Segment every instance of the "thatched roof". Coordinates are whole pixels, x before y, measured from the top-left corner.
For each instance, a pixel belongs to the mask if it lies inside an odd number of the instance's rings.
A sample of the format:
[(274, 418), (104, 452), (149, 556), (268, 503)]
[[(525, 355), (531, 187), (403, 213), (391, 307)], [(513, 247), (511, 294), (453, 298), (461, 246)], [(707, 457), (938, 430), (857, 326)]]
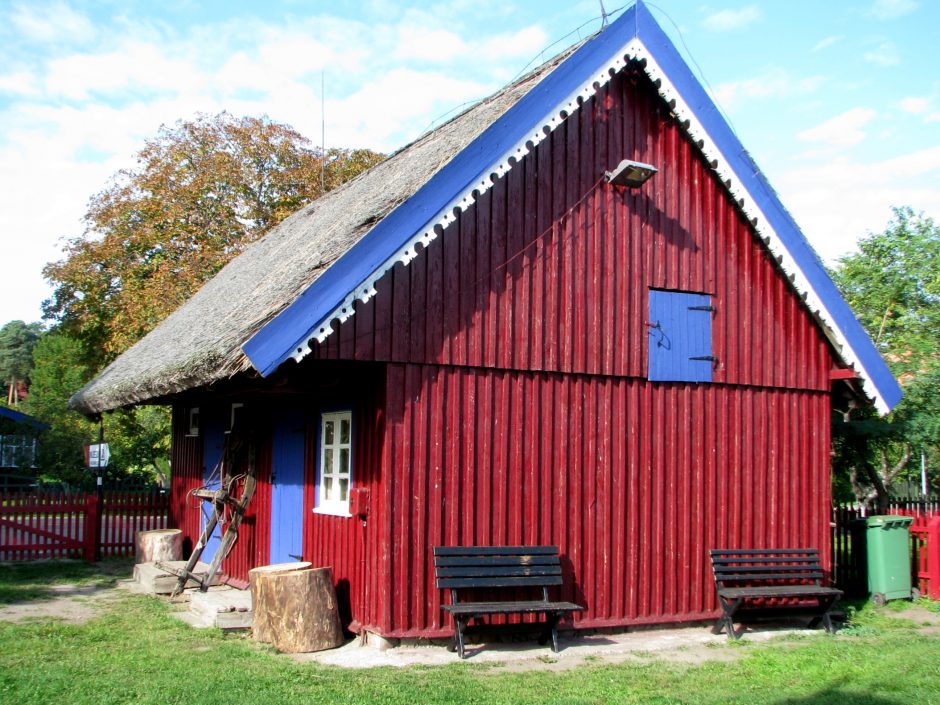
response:
[(429, 132), (373, 168), (288, 217), (221, 270), (202, 289), (71, 398), (70, 407), (91, 414), (156, 399), (228, 378), (252, 368), (241, 346), (320, 277), (328, 267), (419, 188), (568, 56), (568, 50), (442, 125)]

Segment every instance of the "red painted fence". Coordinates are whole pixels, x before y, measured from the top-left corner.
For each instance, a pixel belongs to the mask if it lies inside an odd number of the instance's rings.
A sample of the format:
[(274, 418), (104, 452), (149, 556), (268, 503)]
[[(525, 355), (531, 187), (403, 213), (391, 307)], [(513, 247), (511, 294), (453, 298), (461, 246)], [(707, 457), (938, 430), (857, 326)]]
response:
[(81, 558), (92, 561), (105, 557), (133, 555), (135, 548), (135, 536), (138, 531), (166, 528), (169, 502), (166, 494), (106, 490), (99, 496), (93, 493), (63, 494), (38, 491), (0, 494), (0, 560), (31, 560), (47, 558)]
[[(933, 498), (926, 500), (895, 500), (890, 503), (886, 514), (914, 517), (910, 530), (911, 568), (912, 582), (922, 594), (940, 601), (940, 500)], [(853, 553), (851, 525), (853, 521), (875, 513), (856, 506), (835, 506), (832, 515), (832, 535), (833, 577), (835, 584), (850, 594), (857, 595), (866, 593), (867, 589), (863, 558)]]

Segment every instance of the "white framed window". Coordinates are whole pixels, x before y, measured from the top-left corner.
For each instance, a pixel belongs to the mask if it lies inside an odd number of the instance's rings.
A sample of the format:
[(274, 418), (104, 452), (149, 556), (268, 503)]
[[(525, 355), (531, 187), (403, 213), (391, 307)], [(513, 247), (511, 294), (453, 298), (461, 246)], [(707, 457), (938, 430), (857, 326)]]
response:
[(228, 430), (224, 433), (228, 434), (232, 432), (236, 425), (236, 421), (240, 418), (244, 408), (244, 403), (232, 403), (230, 407), (230, 421)]
[(340, 411), (321, 414), (320, 439), (319, 475), (317, 491), (317, 501), (315, 511), (349, 517), (349, 496), (352, 480), (352, 411)]
[(0, 440), (0, 467), (9, 468), (34, 468), (36, 457), (36, 439), (23, 435), (1, 435)]
[(200, 411), (199, 407), (193, 407), (188, 409), (188, 431), (186, 436), (191, 437), (198, 437), (200, 434)]

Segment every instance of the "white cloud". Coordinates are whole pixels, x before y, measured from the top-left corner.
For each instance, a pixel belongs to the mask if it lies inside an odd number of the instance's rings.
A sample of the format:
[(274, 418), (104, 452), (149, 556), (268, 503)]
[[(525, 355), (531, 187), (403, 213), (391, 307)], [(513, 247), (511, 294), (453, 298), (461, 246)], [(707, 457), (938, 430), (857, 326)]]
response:
[(898, 18), (915, 10), (919, 7), (919, 3), (914, 0), (876, 0), (869, 9), (869, 14), (877, 19), (886, 20)]
[(87, 99), (93, 93), (104, 94), (127, 91), (183, 91), (195, 87), (199, 81), (200, 72), (186, 59), (171, 59), (163, 47), (130, 39), (111, 52), (95, 54), (73, 54), (50, 62), (45, 87), (50, 95), (76, 99)]
[(915, 115), (920, 115), (928, 112), (932, 101), (927, 97), (921, 97), (914, 96), (905, 98), (901, 101), (900, 106), (904, 111)]
[(830, 35), (821, 40), (813, 47), (812, 51), (817, 52), (832, 46), (845, 39), (845, 35)]
[(888, 67), (894, 66), (899, 64), (900, 60), (897, 49), (893, 42), (887, 41), (881, 43), (875, 48), (864, 53), (863, 57), (865, 61), (878, 65)]
[(773, 67), (752, 78), (718, 84), (713, 92), (720, 105), (729, 109), (741, 99), (778, 99), (810, 94), (818, 90), (825, 79), (821, 76), (805, 76), (795, 77), (783, 68)]
[(396, 58), (406, 60), (414, 59), (419, 60), (447, 61), (466, 53), (468, 49), (466, 44), (460, 36), (448, 30), (416, 26), (406, 26), (401, 28), (395, 54)]
[(9, 21), (22, 37), (39, 42), (48, 43), (67, 41), (84, 41), (93, 38), (96, 33), (94, 26), (88, 18), (76, 12), (64, 3), (58, 2), (50, 5), (40, 6), (24, 4), (17, 4), (9, 17)]
[(703, 26), (707, 29), (713, 31), (726, 31), (738, 29), (746, 26), (760, 19), (761, 13), (758, 7), (751, 5), (735, 10), (723, 10), (712, 13), (703, 20)]
[(0, 76), (0, 93), (4, 93), (17, 94), (21, 96), (34, 96), (39, 94), (38, 82), (35, 76), (31, 72), (21, 70)]
[(823, 163), (814, 163), (786, 173), (774, 180), (782, 198), (819, 254), (828, 262), (854, 249), (856, 241), (867, 233), (883, 230), (892, 214), (892, 207), (909, 205), (917, 211), (940, 213), (940, 146), (935, 146), (872, 163), (862, 163), (840, 156)]
[(814, 127), (803, 131), (797, 135), (800, 140), (816, 143), (828, 147), (848, 147), (862, 142), (866, 135), (863, 129), (877, 114), (875, 110), (858, 107), (849, 110), (826, 121)]

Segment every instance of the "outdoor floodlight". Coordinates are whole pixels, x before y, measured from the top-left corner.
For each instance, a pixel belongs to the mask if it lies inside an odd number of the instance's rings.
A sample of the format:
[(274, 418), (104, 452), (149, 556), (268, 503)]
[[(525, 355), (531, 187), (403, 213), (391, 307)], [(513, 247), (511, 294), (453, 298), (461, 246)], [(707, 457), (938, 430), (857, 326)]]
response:
[(642, 185), (654, 174), (659, 170), (651, 165), (625, 159), (617, 166), (615, 170), (605, 172), (605, 177), (608, 182), (616, 185), (634, 188)]

